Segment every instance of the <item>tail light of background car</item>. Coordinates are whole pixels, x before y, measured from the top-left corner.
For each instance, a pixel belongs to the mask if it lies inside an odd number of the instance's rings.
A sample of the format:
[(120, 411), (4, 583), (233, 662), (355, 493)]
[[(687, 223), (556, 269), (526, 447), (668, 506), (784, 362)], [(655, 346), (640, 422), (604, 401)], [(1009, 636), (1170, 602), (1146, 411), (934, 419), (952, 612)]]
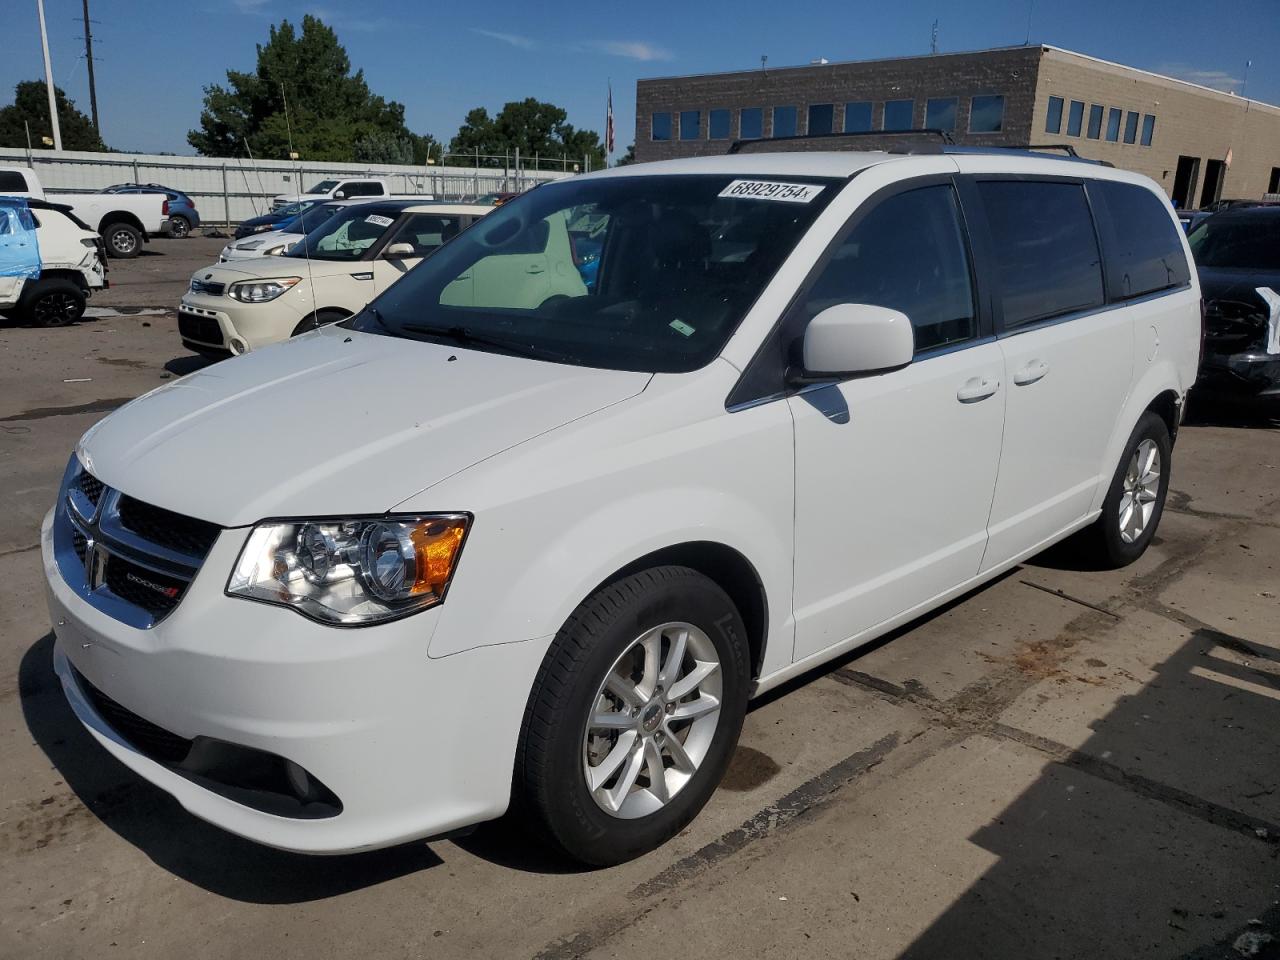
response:
[(167, 199), (162, 202), (162, 215), (167, 217), (169, 214), (169, 202)]

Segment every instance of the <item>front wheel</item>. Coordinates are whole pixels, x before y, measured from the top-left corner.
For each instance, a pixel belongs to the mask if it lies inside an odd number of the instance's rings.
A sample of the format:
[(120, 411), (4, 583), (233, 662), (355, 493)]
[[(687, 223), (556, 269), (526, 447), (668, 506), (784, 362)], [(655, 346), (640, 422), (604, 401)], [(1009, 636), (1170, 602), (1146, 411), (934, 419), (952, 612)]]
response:
[(81, 318), (86, 308), (86, 294), (74, 281), (60, 278), (47, 278), (38, 282), (34, 291), (23, 298), (22, 310), (25, 316), (33, 325), (41, 327), (54, 327), (68, 325)]
[(1172, 443), (1167, 425), (1159, 415), (1149, 411), (1142, 416), (1132, 432), (1103, 503), (1102, 513), (1090, 531), (1091, 547), (1095, 558), (1103, 565), (1115, 568), (1127, 565), (1138, 559), (1149, 545), (1155, 534), (1167, 495), (1170, 474)]
[(750, 658), (742, 618), (730, 598), (711, 580), (688, 567), (666, 566), (643, 571), (602, 588), (580, 605), (556, 636), (542, 664), (526, 708), (517, 758), (516, 789), (543, 836), (563, 853), (587, 864), (602, 866), (623, 862), (656, 848), (687, 825), (705, 805), (720, 782), (738, 739), (746, 709)]

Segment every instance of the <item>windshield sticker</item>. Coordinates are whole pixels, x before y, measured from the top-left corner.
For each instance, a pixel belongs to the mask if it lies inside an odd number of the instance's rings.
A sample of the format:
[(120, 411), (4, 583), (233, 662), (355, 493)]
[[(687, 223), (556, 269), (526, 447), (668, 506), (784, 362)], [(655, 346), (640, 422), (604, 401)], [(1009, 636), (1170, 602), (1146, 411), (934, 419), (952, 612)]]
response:
[(365, 222), (384, 227), (390, 226), (394, 222), (392, 218), (380, 215), (372, 214), (365, 217)]
[(822, 192), (825, 186), (819, 185), (750, 180), (734, 180), (717, 196), (722, 197), (767, 200), (796, 203), (808, 203)]
[(686, 337), (690, 336), (695, 332), (695, 328), (678, 319), (674, 319), (669, 325), (670, 327)]

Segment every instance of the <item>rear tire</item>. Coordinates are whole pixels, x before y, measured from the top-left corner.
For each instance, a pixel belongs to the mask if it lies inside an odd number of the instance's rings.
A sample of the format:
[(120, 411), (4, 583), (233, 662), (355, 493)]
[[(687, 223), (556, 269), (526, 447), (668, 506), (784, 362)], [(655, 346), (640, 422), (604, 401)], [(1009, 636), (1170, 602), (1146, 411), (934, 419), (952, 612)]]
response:
[(627, 861), (661, 845), (692, 821), (717, 788), (736, 746), (747, 704), (750, 658), (743, 619), (728, 596), (716, 583), (688, 567), (664, 566), (637, 573), (597, 590), (578, 607), (557, 634), (536, 677), (524, 715), (514, 777), (515, 798), (540, 835), (562, 854), (599, 867)]
[(116, 222), (106, 226), (102, 233), (109, 254), (114, 258), (125, 259), (137, 257), (140, 253), (143, 240), (141, 232), (128, 223)]
[(80, 319), (84, 312), (87, 300), (85, 293), (79, 285), (68, 279), (55, 277), (38, 281), (34, 289), (23, 296), (20, 309), (22, 317), (36, 327), (55, 327), (68, 325)]
[(1140, 418), (1125, 447), (1102, 507), (1102, 514), (1088, 531), (1085, 543), (1092, 559), (1102, 567), (1117, 568), (1131, 564), (1144, 553), (1154, 536), (1163, 511), (1169, 484), (1172, 443), (1167, 425), (1159, 415), (1147, 410)]
[(348, 318), (350, 314), (340, 310), (321, 310), (302, 319), (292, 331), (291, 337), (300, 335), (317, 329), (322, 326), (339, 322)]
[(170, 218), (171, 230), (171, 237), (178, 239), (182, 239), (188, 237), (191, 231), (191, 225), (185, 216), (176, 215)]

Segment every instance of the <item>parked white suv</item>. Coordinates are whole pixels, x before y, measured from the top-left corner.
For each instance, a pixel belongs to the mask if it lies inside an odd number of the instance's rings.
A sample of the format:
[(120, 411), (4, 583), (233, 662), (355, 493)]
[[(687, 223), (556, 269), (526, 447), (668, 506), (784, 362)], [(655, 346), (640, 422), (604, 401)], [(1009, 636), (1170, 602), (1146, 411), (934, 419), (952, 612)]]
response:
[(102, 239), (72, 213), (69, 206), (36, 199), (0, 197), (0, 312), (39, 326), (61, 326), (78, 320), (83, 314), (87, 300), (94, 292), (108, 286), (105, 248)]
[[(369, 199), (390, 197), (393, 193), (385, 179), (370, 177), (359, 177), (343, 179), (328, 179), (318, 182), (302, 194), (283, 194), (272, 197), (272, 209), (302, 200), (313, 200), (317, 198), (342, 199), (364, 198)], [(424, 201), (433, 199), (432, 194), (424, 194), (417, 198)]]
[[(504, 814), (514, 793), (545, 841), (592, 865), (629, 859), (675, 835), (710, 798), (733, 752), (748, 700), (960, 595), (1080, 530), (1103, 562), (1123, 565), (1146, 550), (1161, 516), (1183, 400), (1195, 377), (1200, 339), (1199, 291), (1182, 233), (1160, 188), (1144, 177), (1079, 161), (995, 152), (919, 156), (876, 153), (741, 155), (644, 164), (547, 184), (497, 209), (343, 323), (175, 381), (109, 415), (79, 442), (42, 535), (60, 680), (75, 712), (103, 747), (203, 819), (268, 845), (313, 853), (358, 850), (456, 830)], [(572, 269), (531, 257), (563, 225), (573, 248), (600, 250), (590, 282), (532, 303), (512, 279), (525, 271)]]
[(361, 200), (339, 209), (278, 256), (233, 260), (204, 268), (195, 272), (178, 309), (179, 332), (186, 347), (210, 355), (240, 354), (349, 317), (432, 252), (494, 208), (473, 205), (424, 203), (406, 200), (369, 202)]

